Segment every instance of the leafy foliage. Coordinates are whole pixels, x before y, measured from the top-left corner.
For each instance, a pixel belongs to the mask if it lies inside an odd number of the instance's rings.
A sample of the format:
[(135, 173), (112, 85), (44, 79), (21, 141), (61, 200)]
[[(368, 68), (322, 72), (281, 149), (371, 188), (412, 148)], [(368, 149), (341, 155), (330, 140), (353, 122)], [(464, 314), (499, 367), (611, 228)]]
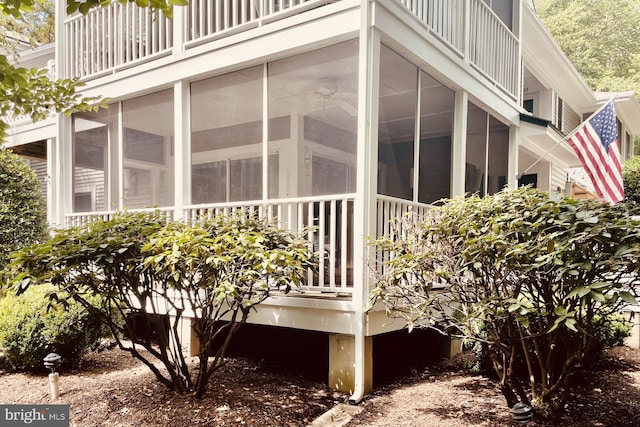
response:
[[(7, 120), (25, 115), (30, 117), (34, 122), (44, 119), (52, 112), (64, 112), (69, 115), (74, 111), (94, 111), (106, 105), (106, 100), (102, 100), (98, 97), (83, 97), (75, 92), (83, 84), (77, 79), (59, 79), (54, 81), (49, 78), (46, 70), (28, 69), (15, 66), (6, 55), (0, 55), (0, 118), (0, 140), (6, 137), (8, 126)], [(25, 12), (31, 11), (41, 0), (0, 0), (0, 13), (6, 17), (21, 20)], [(117, 0), (121, 3), (125, 4), (129, 1), (140, 7), (162, 12), (166, 17), (172, 17), (172, 5), (185, 5), (189, 3), (185, 0)], [(111, 3), (111, 0), (67, 0), (67, 13), (79, 12), (85, 14), (95, 7), (103, 7)]]
[(640, 203), (640, 156), (635, 156), (625, 161), (622, 171), (623, 182), (625, 191), (625, 201), (630, 202)]
[(55, 2), (52, 0), (39, 0), (34, 2), (33, 6), (23, 11), (19, 17), (4, 14), (0, 14), (0, 23), (4, 31), (0, 31), (0, 46), (6, 49), (12, 50), (12, 46), (8, 43), (5, 36), (13, 36), (12, 32), (28, 39), (32, 46), (54, 42), (55, 38)]
[(47, 237), (47, 229), (45, 204), (40, 191), (40, 186), (34, 171), (17, 155), (6, 149), (0, 149), (0, 268), (4, 267), (8, 261), (9, 254), (13, 251), (27, 245), (42, 241)]
[(383, 303), (389, 315), (403, 318), (411, 325), (439, 326), (451, 334), (483, 343), (498, 377), (501, 389), (510, 407), (520, 400), (540, 408), (560, 405), (570, 386), (570, 378), (587, 358), (598, 350), (598, 338), (614, 314), (627, 304), (636, 302), (634, 291), (640, 283), (637, 260), (640, 253), (640, 217), (636, 209), (621, 205), (614, 207), (594, 201), (569, 199), (530, 189), (502, 192), (487, 198), (472, 197), (456, 199), (430, 211), (428, 218), (420, 222), (413, 218), (406, 218), (398, 223), (394, 234), (378, 241), (378, 247), (387, 257), (378, 285), (371, 295), (372, 303)]
[(20, 296), (10, 293), (0, 300), (0, 347), (5, 355), (5, 368), (17, 370), (43, 370), (43, 358), (52, 351), (63, 357), (63, 367), (76, 367), (83, 353), (107, 332), (100, 325), (80, 304), (72, 303), (66, 310), (59, 306), (48, 307), (46, 295), (52, 290), (52, 286), (32, 287)]
[(4, 137), (8, 128), (6, 120), (25, 115), (36, 121), (46, 118), (50, 113), (64, 111), (69, 114), (73, 111), (95, 111), (104, 106), (106, 101), (99, 102), (97, 97), (83, 97), (75, 92), (82, 84), (76, 79), (69, 79), (49, 80), (47, 69), (35, 69), (17, 68), (8, 61), (7, 56), (0, 56), (0, 84), (3, 89), (0, 93), (0, 116), (4, 117), (0, 123), (0, 138)]
[(640, 1), (636, 0), (536, 0), (536, 10), (546, 26), (575, 66), (594, 90), (603, 91), (624, 91), (631, 90), (640, 91), (640, 45), (636, 42), (640, 37)]
[[(51, 295), (53, 299), (65, 301), (58, 291), (65, 293), (100, 318), (116, 336), (124, 335), (132, 340), (130, 345), (118, 339), (119, 346), (146, 364), (163, 384), (179, 393), (193, 392), (197, 398), (204, 395), (207, 383), (212, 374), (224, 364), (224, 356), (233, 335), (246, 320), (252, 310), (275, 290), (286, 292), (302, 281), (312, 263), (306, 241), (277, 228), (269, 221), (242, 215), (220, 216), (191, 225), (168, 221), (159, 214), (133, 214), (123, 213), (111, 220), (92, 223), (85, 228), (77, 228), (60, 231), (48, 242), (30, 247), (15, 255), (11, 266), (18, 293), (35, 283), (52, 283), (57, 291)], [(200, 343), (198, 373), (191, 373), (184, 357), (181, 326), (186, 315), (192, 318), (191, 325)], [(104, 304), (97, 306), (89, 299), (95, 296), (103, 296)], [(157, 368), (152, 359), (161, 360), (167, 374)], [(139, 352), (140, 346), (146, 349), (149, 355)], [(144, 326), (142, 335), (136, 323)], [(127, 317), (129, 322), (118, 321)]]

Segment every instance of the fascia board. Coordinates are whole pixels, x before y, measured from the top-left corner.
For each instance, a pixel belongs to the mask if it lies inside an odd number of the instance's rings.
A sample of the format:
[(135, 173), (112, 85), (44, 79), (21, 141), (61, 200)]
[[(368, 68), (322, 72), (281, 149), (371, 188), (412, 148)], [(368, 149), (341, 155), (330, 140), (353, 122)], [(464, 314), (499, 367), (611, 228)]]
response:
[(564, 99), (575, 108), (586, 109), (595, 101), (594, 93), (545, 27), (534, 11), (529, 8), (524, 8), (523, 19), (523, 35), (522, 39), (523, 59), (526, 67), (546, 86), (554, 89)]

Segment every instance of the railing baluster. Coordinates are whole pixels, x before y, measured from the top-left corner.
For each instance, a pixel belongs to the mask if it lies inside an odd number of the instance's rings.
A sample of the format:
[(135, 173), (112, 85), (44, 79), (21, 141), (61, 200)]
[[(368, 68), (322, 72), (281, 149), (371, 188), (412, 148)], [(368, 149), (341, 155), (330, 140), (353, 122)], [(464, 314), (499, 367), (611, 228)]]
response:
[(340, 220), (340, 266), (341, 270), (340, 279), (340, 284), (342, 288), (347, 288), (349, 280), (347, 267), (349, 251), (349, 247), (348, 242), (349, 242), (348, 229), (348, 221), (350, 209), (349, 208), (349, 201), (346, 199), (342, 199), (340, 206), (341, 211)]
[(335, 277), (336, 273), (336, 225), (337, 217), (336, 204), (336, 200), (331, 200), (329, 208), (329, 250), (329, 284), (331, 287), (335, 287), (336, 283)]

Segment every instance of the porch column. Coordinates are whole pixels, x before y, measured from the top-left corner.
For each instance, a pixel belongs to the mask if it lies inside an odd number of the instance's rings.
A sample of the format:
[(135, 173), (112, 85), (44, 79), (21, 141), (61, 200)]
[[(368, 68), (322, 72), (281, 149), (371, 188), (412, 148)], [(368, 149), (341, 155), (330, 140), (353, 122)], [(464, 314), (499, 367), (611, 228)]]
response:
[[(60, 226), (65, 226), (65, 214), (72, 212), (73, 203), (72, 136), (71, 118), (59, 112), (56, 122), (56, 141), (52, 150), (55, 154), (51, 156), (49, 161), (52, 172), (51, 177), (52, 181), (51, 192), (56, 201), (51, 214), (51, 223)], [(56, 78), (61, 79), (67, 78), (66, 64), (67, 54), (64, 21), (66, 17), (66, 2), (55, 2), (55, 32), (56, 36), (55, 47)]]
[(451, 193), (452, 197), (460, 196), (465, 193), (466, 150), (468, 101), (468, 93), (463, 90), (458, 90), (455, 95), (453, 133), (452, 160)]
[(520, 133), (520, 128), (515, 125), (511, 125), (509, 132), (509, 147), (508, 170), (508, 188), (512, 189), (517, 188), (518, 184), (518, 165)]
[[(345, 393), (353, 394), (355, 389), (356, 379), (356, 337), (352, 335), (334, 334), (329, 335), (329, 379), (328, 383), (329, 387)], [(368, 336), (364, 338), (364, 356), (362, 362), (364, 362), (364, 376), (363, 380), (366, 393), (372, 389), (372, 369), (373, 365), (372, 350), (372, 337)]]
[(380, 36), (371, 24), (371, 4), (369, 0), (361, 0), (359, 41), (358, 88), (357, 180), (353, 227), (354, 244), (353, 259), (353, 286), (352, 303), (354, 318), (352, 329), (353, 335), (340, 335), (330, 338), (330, 363), (329, 384), (351, 392), (350, 402), (357, 403), (371, 390), (372, 365), (371, 336), (366, 336), (368, 320), (366, 308), (370, 285), (368, 278), (368, 237), (375, 236), (376, 227), (378, 142), (378, 108), (380, 49)]
[(174, 89), (174, 127), (175, 131), (174, 146), (174, 220), (180, 220), (184, 219), (184, 206), (191, 203), (191, 161), (190, 106), (189, 84), (184, 81), (175, 82)]

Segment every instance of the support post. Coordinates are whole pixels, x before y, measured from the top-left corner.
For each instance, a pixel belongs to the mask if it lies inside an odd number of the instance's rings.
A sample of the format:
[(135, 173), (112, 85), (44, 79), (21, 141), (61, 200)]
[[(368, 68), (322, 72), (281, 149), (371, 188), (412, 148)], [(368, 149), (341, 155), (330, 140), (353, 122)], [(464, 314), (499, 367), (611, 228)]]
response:
[[(356, 378), (356, 368), (355, 364), (356, 344), (355, 336), (351, 335), (335, 334), (329, 335), (329, 372), (328, 385), (332, 388), (347, 393), (351, 394), (355, 391)], [(372, 337), (368, 336), (364, 338), (364, 352), (363, 356), (364, 362), (363, 394), (369, 393), (372, 388), (373, 367), (372, 346)]]

